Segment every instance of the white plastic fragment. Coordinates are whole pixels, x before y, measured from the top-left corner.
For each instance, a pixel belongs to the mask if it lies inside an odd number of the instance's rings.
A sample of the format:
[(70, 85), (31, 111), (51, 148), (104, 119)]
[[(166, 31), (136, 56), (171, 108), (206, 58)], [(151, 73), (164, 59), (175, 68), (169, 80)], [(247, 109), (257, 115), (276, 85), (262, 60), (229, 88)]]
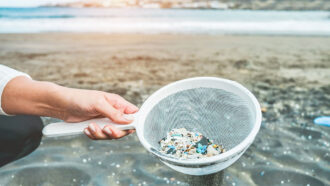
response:
[(202, 135), (201, 133), (188, 131), (184, 127), (179, 129), (173, 129), (169, 132), (168, 132), (166, 137), (165, 137), (159, 141), (160, 147), (160, 152), (171, 155), (178, 158), (187, 159), (195, 159), (214, 156), (219, 154), (225, 152), (225, 150), (222, 145), (214, 144), (213, 141)]

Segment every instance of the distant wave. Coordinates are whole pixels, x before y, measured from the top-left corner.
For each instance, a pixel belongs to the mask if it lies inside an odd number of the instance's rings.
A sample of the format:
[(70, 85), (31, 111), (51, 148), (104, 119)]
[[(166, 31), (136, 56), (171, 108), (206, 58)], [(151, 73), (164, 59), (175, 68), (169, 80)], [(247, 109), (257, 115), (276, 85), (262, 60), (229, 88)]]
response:
[(224, 11), (216, 10), (211, 10), (153, 9), (99, 9), (55, 8), (25, 8), (17, 9), (0, 8), (0, 33), (27, 33), (50, 32), (91, 32), (114, 33), (187, 33), (216, 34), (256, 34), (279, 35), (325, 35), (330, 36), (330, 27), (329, 12), (323, 11), (263, 11), (241, 10), (228, 10)]
[(18, 15), (1, 15), (0, 13), (0, 18), (15, 19), (58, 19), (73, 18), (77, 16), (69, 15), (26, 15), (22, 16)]

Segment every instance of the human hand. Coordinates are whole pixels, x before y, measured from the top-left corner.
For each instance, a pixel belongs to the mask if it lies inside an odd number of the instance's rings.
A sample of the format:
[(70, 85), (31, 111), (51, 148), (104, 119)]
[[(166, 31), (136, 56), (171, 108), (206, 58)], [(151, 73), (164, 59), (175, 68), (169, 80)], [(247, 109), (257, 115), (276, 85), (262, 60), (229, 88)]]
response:
[[(82, 121), (93, 118), (102, 117), (106, 117), (118, 124), (127, 124), (132, 122), (132, 118), (127, 116), (126, 114), (132, 114), (138, 111), (137, 107), (127, 101), (119, 95), (98, 91), (88, 90), (73, 89), (69, 89), (66, 93), (67, 97), (70, 97), (69, 101), (70, 105), (65, 113), (64, 120), (71, 122), (75, 122)], [(117, 139), (127, 135), (134, 132), (136, 130), (120, 130), (113, 126), (107, 124), (102, 130), (96, 123), (92, 123), (83, 131), (87, 136), (92, 139)]]
[[(15, 115), (18, 114), (23, 114), (55, 117), (63, 120), (67, 122), (76, 122), (83, 121), (94, 118), (106, 117), (118, 124), (127, 124), (133, 121), (130, 118), (124, 117), (128, 114), (132, 114), (138, 111), (138, 108), (118, 95), (99, 91), (68, 88), (47, 82), (34, 81), (25, 77), (20, 76), (10, 81), (5, 88), (2, 97), (2, 107), (6, 113)], [(123, 131), (119, 130), (112, 126), (108, 125), (101, 129), (96, 124), (92, 124), (84, 130), (85, 134), (92, 139), (118, 139), (135, 131), (133, 130)]]

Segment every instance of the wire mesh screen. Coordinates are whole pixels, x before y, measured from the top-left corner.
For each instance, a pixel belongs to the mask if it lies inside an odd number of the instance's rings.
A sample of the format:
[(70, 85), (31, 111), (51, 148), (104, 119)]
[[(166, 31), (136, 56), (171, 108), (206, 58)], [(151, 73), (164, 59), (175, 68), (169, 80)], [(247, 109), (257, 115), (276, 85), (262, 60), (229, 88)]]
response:
[(224, 145), (225, 149), (229, 150), (237, 145), (246, 138), (253, 128), (254, 121), (252, 108), (250, 108), (248, 102), (235, 94), (220, 89), (210, 88), (196, 88), (192, 89), (189, 89), (173, 94), (165, 98), (155, 105), (148, 115), (144, 125), (144, 138), (156, 149), (160, 148), (158, 142), (171, 130), (175, 128), (180, 128), (184, 127), (188, 130), (195, 132), (199, 132), (210, 139), (214, 140), (215, 143)]

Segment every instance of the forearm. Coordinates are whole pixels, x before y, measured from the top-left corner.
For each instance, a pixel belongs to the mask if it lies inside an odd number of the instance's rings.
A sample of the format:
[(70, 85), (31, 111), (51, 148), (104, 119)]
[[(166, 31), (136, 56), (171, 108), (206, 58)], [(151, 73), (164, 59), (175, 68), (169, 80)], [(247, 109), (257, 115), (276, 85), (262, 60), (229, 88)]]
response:
[(67, 103), (61, 92), (66, 91), (65, 88), (52, 83), (46, 82), (35, 81), (25, 77), (20, 76), (11, 80), (6, 86), (3, 92), (1, 101), (3, 110), (8, 114), (16, 115), (19, 114), (24, 114), (44, 116), (49, 116), (53, 117), (62, 118), (65, 112), (65, 108)]

